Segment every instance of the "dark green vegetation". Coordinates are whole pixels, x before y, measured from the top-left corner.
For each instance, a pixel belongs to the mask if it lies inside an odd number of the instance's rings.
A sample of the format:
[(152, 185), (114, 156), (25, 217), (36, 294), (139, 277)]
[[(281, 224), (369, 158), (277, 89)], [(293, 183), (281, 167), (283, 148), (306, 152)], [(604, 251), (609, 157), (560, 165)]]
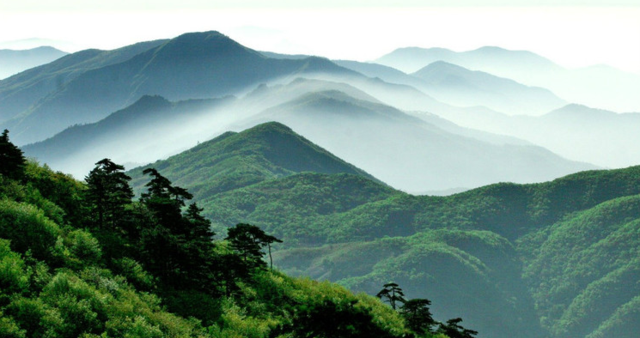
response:
[[(291, 277), (270, 268), (262, 257), (279, 239), (253, 225), (239, 224), (229, 229), (225, 240), (214, 240), (209, 221), (202, 216), (202, 209), (189, 201), (193, 196), (187, 190), (175, 185), (152, 167), (144, 170), (147, 180), (140, 201), (131, 201), (133, 194), (123, 167), (107, 159), (99, 161), (83, 183), (32, 162), (26, 162), (19, 149), (15, 148), (4, 133), (0, 145), (3, 170), (0, 174), (0, 337), (327, 337), (433, 337), (446, 338), (444, 329), (456, 328), (448, 324), (437, 330), (416, 329), (424, 322), (422, 314), (428, 313), (428, 307), (417, 308), (411, 312), (395, 311), (373, 297), (362, 294), (356, 295), (335, 284)], [(467, 338), (451, 331), (450, 338)]]
[[(376, 294), (382, 285), (393, 279), (404, 288), (405, 295), (430, 299), (435, 319), (440, 321), (461, 316), (467, 326), (480, 331), (480, 337), (635, 337), (640, 321), (638, 306), (640, 276), (637, 272), (639, 253), (638, 233), (640, 225), (640, 167), (616, 170), (582, 172), (546, 183), (526, 185), (502, 183), (447, 197), (412, 196), (389, 188), (358, 173), (314, 173), (301, 171), (318, 169), (287, 166), (288, 171), (281, 170), (284, 158), (313, 163), (302, 155), (288, 156), (283, 152), (274, 157), (270, 138), (247, 138), (245, 133), (230, 134), (154, 165), (164, 175), (190, 189), (219, 234), (228, 224), (253, 223), (284, 242), (274, 246), (274, 265), (285, 272), (334, 281), (353, 290)], [(141, 168), (130, 172), (136, 182), (141, 179)], [(270, 124), (262, 127), (264, 131), (280, 125)]]

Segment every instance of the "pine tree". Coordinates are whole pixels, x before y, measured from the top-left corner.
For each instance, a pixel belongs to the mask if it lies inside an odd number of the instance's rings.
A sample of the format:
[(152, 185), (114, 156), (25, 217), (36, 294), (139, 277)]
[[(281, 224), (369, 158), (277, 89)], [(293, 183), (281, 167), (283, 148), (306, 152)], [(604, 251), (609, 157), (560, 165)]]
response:
[(106, 158), (96, 163), (95, 168), (84, 178), (87, 184), (86, 201), (88, 202), (89, 208), (95, 216), (94, 222), (98, 228), (103, 228), (108, 225), (113, 228), (117, 227), (118, 223), (125, 219), (125, 206), (129, 205), (134, 195), (132, 190), (128, 183), (131, 178), (124, 173), (124, 167), (113, 162), (110, 159)]
[(268, 247), (271, 260), (271, 244), (275, 242), (282, 242), (282, 241), (273, 236), (267, 234), (262, 230), (256, 226), (248, 224), (240, 223), (228, 230), (228, 234), (226, 238), (237, 251), (243, 259), (244, 262), (251, 267), (261, 267), (265, 264), (261, 257), (263, 256), (262, 249), (264, 247)]
[(0, 137), (0, 174), (11, 179), (21, 179), (24, 175), (24, 169), (26, 161), (22, 151), (10, 141), (8, 135), (9, 131), (5, 129)]
[(398, 284), (392, 282), (385, 284), (383, 288), (376, 296), (381, 299), (386, 298), (389, 303), (395, 311), (397, 307), (397, 302), (404, 303), (406, 302), (403, 291)]
[(419, 334), (423, 334), (428, 332), (432, 332), (432, 327), (438, 324), (438, 322), (434, 320), (430, 311), (429, 306), (432, 303), (427, 299), (412, 299), (405, 302), (400, 308), (400, 313), (404, 318), (407, 323), (408, 328), (414, 332)]

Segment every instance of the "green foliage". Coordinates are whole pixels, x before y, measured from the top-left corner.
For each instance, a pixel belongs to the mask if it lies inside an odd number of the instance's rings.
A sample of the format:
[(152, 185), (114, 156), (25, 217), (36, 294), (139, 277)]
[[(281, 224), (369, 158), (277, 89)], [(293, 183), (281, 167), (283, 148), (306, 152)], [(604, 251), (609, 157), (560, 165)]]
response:
[(7, 240), (0, 239), (0, 303), (4, 302), (4, 298), (13, 294), (19, 294), (27, 290), (29, 285), (30, 274), (26, 268), (25, 264), (21, 257), (10, 249), (9, 241)]
[(25, 335), (25, 331), (20, 329), (13, 319), (10, 317), (5, 317), (0, 310), (0, 336), (8, 338), (22, 338), (26, 337)]
[(33, 257), (40, 259), (52, 259), (54, 255), (54, 249), (56, 241), (61, 234), (60, 227), (45, 216), (43, 211), (30, 204), (24, 203), (20, 203), (8, 200), (0, 200), (0, 237), (11, 240), (11, 246), (13, 250), (22, 253), (30, 251)]

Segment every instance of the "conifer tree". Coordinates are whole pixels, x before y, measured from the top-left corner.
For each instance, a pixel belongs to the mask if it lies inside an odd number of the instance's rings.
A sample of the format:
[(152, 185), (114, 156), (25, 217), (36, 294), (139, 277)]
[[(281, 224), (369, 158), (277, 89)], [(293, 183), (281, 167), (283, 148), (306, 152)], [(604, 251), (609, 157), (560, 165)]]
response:
[(428, 332), (432, 332), (432, 327), (438, 324), (438, 322), (434, 320), (430, 311), (429, 306), (432, 303), (427, 299), (409, 299), (400, 308), (400, 314), (403, 316), (407, 323), (408, 328), (414, 332), (419, 334), (423, 334)]
[(396, 310), (398, 302), (402, 303), (406, 302), (403, 291), (398, 284), (392, 282), (385, 284), (383, 288), (376, 296), (381, 299), (386, 298), (389, 303), (394, 310)]
[(275, 242), (282, 242), (282, 241), (273, 236), (267, 234), (257, 226), (241, 223), (228, 230), (227, 239), (238, 252), (245, 263), (251, 267), (260, 267), (264, 266), (264, 262), (261, 260), (263, 255), (262, 250), (263, 247), (268, 247), (270, 256), (271, 254), (271, 244)]
[(123, 172), (124, 166), (113, 163), (110, 159), (106, 158), (95, 164), (95, 168), (84, 178), (87, 184), (86, 200), (90, 209), (96, 218), (94, 221), (98, 228), (102, 228), (108, 225), (115, 229), (118, 222), (124, 221), (125, 210), (125, 206), (130, 204), (134, 195), (132, 190), (128, 183), (131, 178)]
[(0, 174), (11, 179), (21, 179), (24, 175), (24, 169), (26, 161), (22, 151), (10, 141), (8, 135), (9, 131), (5, 129), (0, 136)]

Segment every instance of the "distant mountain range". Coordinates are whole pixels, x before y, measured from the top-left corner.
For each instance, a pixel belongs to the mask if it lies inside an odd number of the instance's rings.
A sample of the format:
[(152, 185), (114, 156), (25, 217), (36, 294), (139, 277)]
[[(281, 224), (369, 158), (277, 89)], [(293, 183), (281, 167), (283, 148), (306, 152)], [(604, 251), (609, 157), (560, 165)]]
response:
[[(359, 72), (370, 77), (377, 77), (387, 82), (406, 85), (417, 88), (441, 102), (454, 106), (463, 107), (483, 106), (510, 115), (540, 115), (567, 103), (546, 89), (526, 86), (509, 79), (498, 77), (484, 72), (474, 71), (443, 61), (435, 61), (411, 74), (407, 74), (394, 68), (374, 63), (366, 63), (340, 60), (335, 62), (342, 66)], [(439, 107), (428, 107), (430, 111), (437, 112), (443, 109)]]
[(488, 73), (477, 71), (472, 71), (456, 65), (442, 61), (436, 61), (412, 74), (424, 81), (423, 90), (438, 100), (457, 106), (467, 107), (477, 105), (481, 105), (509, 115), (539, 115), (563, 106), (567, 103), (549, 91), (543, 88), (525, 86), (512, 80), (495, 76)]
[(67, 53), (51, 47), (44, 46), (25, 50), (0, 49), (0, 80), (34, 67), (49, 63), (63, 56), (67, 55)]
[(123, 163), (148, 162), (177, 153), (228, 129), (245, 129), (264, 122), (275, 121), (286, 124), (329, 151), (367, 171), (391, 186), (407, 191), (418, 192), (465, 187), (475, 187), (497, 181), (539, 182), (577, 171), (595, 168), (587, 164), (568, 161), (544, 149), (519, 140), (466, 129), (433, 116), (423, 120), (410, 116), (399, 110), (384, 104), (354, 87), (334, 82), (299, 79), (288, 84), (270, 87), (262, 86), (239, 100), (229, 98), (225, 100), (193, 101), (170, 103), (161, 97), (145, 97), (137, 103), (94, 124), (72, 127), (48, 140), (23, 147), (26, 154), (40, 159), (57, 169), (66, 170), (82, 177), (99, 158), (108, 157)]
[[(4, 125), (13, 131), (15, 143), (22, 144), (39, 141), (56, 133), (73, 124), (95, 122), (105, 117), (111, 112), (126, 107), (144, 95), (160, 95), (172, 100), (208, 98), (246, 92), (262, 82), (312, 73), (322, 72), (340, 74), (350, 74), (354, 72), (338, 66), (325, 59), (313, 57), (301, 60), (287, 60), (267, 58), (257, 52), (242, 46), (218, 32), (186, 34), (165, 42), (152, 43), (132, 57), (96, 67), (81, 67), (78, 76), (68, 81), (63, 78), (43, 94), (38, 101), (32, 100), (15, 102), (24, 110), (15, 112)], [(16, 83), (10, 88), (23, 87), (41, 74), (32, 74), (31, 78), (24, 75), (22, 81), (11, 78), (6, 81)], [(0, 99), (7, 94), (0, 86)], [(0, 109), (5, 103), (0, 101)], [(70, 58), (80, 56), (73, 54)]]
[[(278, 121), (291, 127), (341, 157), (363, 168), (391, 186), (416, 193), (456, 190), (502, 181), (539, 182), (580, 170), (595, 168), (586, 162), (609, 168), (637, 164), (632, 145), (636, 143), (633, 114), (622, 118), (609, 113), (609, 119), (619, 121), (604, 124), (590, 123), (593, 115), (587, 106), (568, 117), (551, 118), (549, 112), (565, 107), (574, 107), (545, 89), (527, 86), (511, 80), (442, 61), (435, 61), (411, 75), (384, 65), (343, 60), (333, 61), (304, 55), (291, 56), (251, 50), (216, 32), (186, 34), (173, 39), (145, 42), (111, 51), (88, 50), (65, 56), (49, 64), (31, 69), (0, 82), (1, 127), (10, 129), (12, 139), (19, 143), (43, 142), (25, 147), (26, 153), (54, 166), (83, 178), (99, 153), (130, 165), (143, 164), (175, 154), (230, 130), (242, 130), (263, 122)], [(517, 69), (518, 59), (535, 69), (560, 70), (551, 62), (532, 53), (511, 52), (495, 48), (484, 48), (467, 54), (441, 50), (409, 50), (423, 57), (433, 55), (458, 60), (479, 60), (488, 64), (512, 54), (517, 59), (502, 64)], [(155, 96), (164, 101), (168, 108), (157, 107), (139, 98)], [(386, 126), (390, 110), (403, 118)], [(412, 163), (398, 170), (395, 163)], [(406, 119), (406, 112), (421, 119)], [(328, 126), (327, 118), (332, 118), (336, 125)], [(119, 117), (104, 118), (117, 111)], [(195, 102), (202, 102), (202, 109), (194, 106)], [(55, 135), (72, 125), (71, 130)]]
[(393, 67), (409, 73), (415, 72), (424, 67), (436, 61), (443, 61), (461, 66), (473, 70), (483, 71), (492, 74), (514, 80), (526, 85), (547, 88), (568, 102), (583, 104), (597, 108), (606, 109), (618, 112), (640, 112), (640, 97), (636, 94), (640, 85), (640, 75), (624, 72), (611, 67), (603, 66), (597, 66), (578, 69), (566, 69), (539, 55), (526, 51), (513, 51), (495, 47), (485, 47), (465, 52), (457, 52), (440, 48), (423, 49), (414, 47), (398, 49), (376, 60), (377, 63)]
[[(491, 112), (484, 113), (477, 111), (444, 113), (442, 116), (462, 126), (475, 128), (493, 133), (516, 137), (544, 147), (562, 156), (573, 160), (591, 163), (605, 167), (625, 167), (635, 165), (640, 162), (640, 137), (636, 131), (640, 123), (640, 113), (629, 113), (619, 114), (614, 112), (586, 107), (582, 105), (570, 104), (538, 117), (528, 116), (508, 116)], [(425, 119), (431, 118), (428, 114)]]

